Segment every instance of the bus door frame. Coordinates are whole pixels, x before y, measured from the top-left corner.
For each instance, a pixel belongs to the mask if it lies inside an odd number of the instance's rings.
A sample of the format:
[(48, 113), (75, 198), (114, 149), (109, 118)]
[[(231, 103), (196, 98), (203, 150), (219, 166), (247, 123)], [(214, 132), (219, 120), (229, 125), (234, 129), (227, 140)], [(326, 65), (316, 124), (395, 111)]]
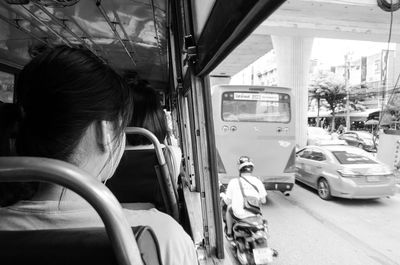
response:
[(188, 111), (191, 129), (192, 145), (193, 150), (198, 158), (194, 163), (195, 173), (195, 178), (200, 180), (200, 187), (195, 188), (200, 191), (203, 213), (204, 233), (207, 250), (210, 255), (215, 249), (215, 256), (220, 259), (224, 258), (224, 250), (222, 220), (220, 205), (217, 166), (217, 160), (211, 101), (211, 92), (208, 74), (263, 21), (279, 7), (285, 0), (267, 0), (233, 2), (229, 0), (220, 0), (215, 2), (197, 41), (193, 28), (196, 13), (190, 0), (172, 2), (184, 27), (177, 37), (179, 44), (184, 44), (183, 39), (190, 40), (192, 60), (188, 61), (189, 55), (185, 45), (179, 45), (181, 58), (177, 62), (182, 62), (183, 89), (189, 89), (188, 98), (188, 103), (185, 107)]

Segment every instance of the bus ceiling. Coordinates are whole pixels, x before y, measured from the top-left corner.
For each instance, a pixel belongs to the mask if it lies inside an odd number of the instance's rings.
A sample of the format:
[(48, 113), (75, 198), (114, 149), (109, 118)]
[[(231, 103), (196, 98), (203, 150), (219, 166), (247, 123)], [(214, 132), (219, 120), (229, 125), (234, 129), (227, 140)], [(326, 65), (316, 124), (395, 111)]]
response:
[(16, 68), (20, 68), (30, 60), (41, 47), (62, 44), (70, 46), (82, 46), (88, 48), (103, 60), (119, 70), (129, 70), (136, 71), (140, 77), (148, 81), (157, 89), (163, 89), (169, 81), (167, 52), (167, 13), (166, 0), (151, 0), (144, 2), (140, 1), (120, 0), (116, 1), (86, 0), (82, 1), (76, 0), (65, 1), (37, 0), (33, 1), (25, 0), (9, 0), (0, 2), (0, 64), (6, 65)]
[[(61, 44), (72, 46), (83, 46), (91, 50), (106, 62), (120, 70), (135, 70), (141, 78), (147, 80), (154, 88), (164, 90), (168, 88), (169, 80), (168, 35), (168, 0), (131, 1), (127, 0), (110, 1), (102, 0), (87, 0), (83, 1), (75, 0), (66, 1), (44, 0), (8, 0), (0, 2), (0, 64), (10, 66), (19, 69), (24, 65), (45, 45), (51, 46)], [(197, 60), (194, 70), (195, 74), (201, 76), (209, 73), (264, 20), (282, 4), (285, 0), (256, 0), (248, 1), (214, 0), (204, 1), (205, 6), (193, 0), (187, 0), (193, 14), (191, 34), (195, 36), (194, 44), (197, 48)]]
[[(220, 0), (215, 2), (206, 22), (198, 19), (194, 21), (196, 32), (199, 36), (197, 39), (197, 46), (198, 58), (195, 73), (201, 76), (208, 74), (236, 47), (247, 37), (251, 34), (253, 30), (278, 8), (286, 0), (262, 0), (242, 1)], [(200, 5), (194, 5), (194, 17), (204, 17), (204, 11), (198, 10), (203, 7)], [(198, 33), (200, 27), (202, 27), (201, 34)]]

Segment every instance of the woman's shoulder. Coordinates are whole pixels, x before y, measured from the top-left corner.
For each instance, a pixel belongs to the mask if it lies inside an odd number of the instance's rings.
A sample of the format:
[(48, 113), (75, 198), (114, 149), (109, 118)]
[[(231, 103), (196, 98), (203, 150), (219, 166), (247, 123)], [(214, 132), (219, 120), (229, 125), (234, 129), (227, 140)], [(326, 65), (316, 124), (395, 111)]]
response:
[(132, 210), (124, 209), (125, 214), (127, 217), (129, 223), (133, 226), (148, 225), (154, 230), (161, 230), (170, 234), (176, 234), (185, 233), (182, 227), (170, 216), (155, 209), (145, 210)]
[(125, 210), (125, 213), (131, 226), (141, 226), (139, 225), (149, 226), (154, 232), (159, 243), (163, 260), (165, 264), (197, 264), (196, 254), (193, 242), (187, 233), (183, 229), (179, 223), (175, 221), (172, 217), (155, 209), (149, 210)]

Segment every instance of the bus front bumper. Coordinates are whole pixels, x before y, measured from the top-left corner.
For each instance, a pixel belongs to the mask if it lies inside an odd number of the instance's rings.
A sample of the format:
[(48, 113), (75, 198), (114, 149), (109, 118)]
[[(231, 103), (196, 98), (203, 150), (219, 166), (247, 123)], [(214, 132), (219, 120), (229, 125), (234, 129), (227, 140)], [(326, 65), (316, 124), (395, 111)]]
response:
[(294, 185), (294, 174), (292, 173), (287, 173), (287, 174), (280, 176), (276, 177), (278, 176), (273, 177), (269, 176), (261, 177), (262, 182), (263, 182), (266, 189), (267, 190), (277, 190), (283, 192), (287, 192), (292, 190)]
[(277, 190), (283, 192), (287, 191), (291, 191), (293, 189), (294, 183), (290, 183), (280, 182), (282, 183), (274, 182), (267, 182), (269, 183), (264, 183), (266, 190)]

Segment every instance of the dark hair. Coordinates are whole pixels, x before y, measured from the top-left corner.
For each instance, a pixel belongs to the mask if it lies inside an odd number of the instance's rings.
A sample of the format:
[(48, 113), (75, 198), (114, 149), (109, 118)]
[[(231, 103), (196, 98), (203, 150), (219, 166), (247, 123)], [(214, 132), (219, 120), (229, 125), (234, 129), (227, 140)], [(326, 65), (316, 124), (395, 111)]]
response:
[[(161, 105), (158, 94), (153, 88), (149, 86), (147, 82), (143, 80), (139, 80), (136, 85), (130, 85), (131, 90), (134, 104), (134, 109), (131, 122), (130, 122), (129, 126), (137, 127), (141, 127), (146, 129), (152, 132), (158, 139), (162, 144), (166, 138), (168, 131), (167, 122), (164, 111), (162, 110)], [(151, 143), (147, 138), (137, 135), (127, 135), (127, 140), (130, 145), (145, 145)]]
[[(13, 126), (18, 128), (15, 142), (17, 155), (45, 157), (69, 161), (76, 147), (80, 141), (87, 128), (94, 122), (103, 120), (112, 121), (115, 127), (116, 135), (119, 139), (130, 119), (132, 111), (132, 102), (129, 90), (119, 75), (95, 55), (88, 50), (59, 46), (43, 52), (27, 64), (19, 74), (15, 89), (17, 100), (17, 106), (9, 104), (6, 108), (20, 118), (19, 126), (15, 126), (15, 122), (0, 120), (0, 128)], [(3, 196), (3, 190), (0, 199), (0, 204)]]

